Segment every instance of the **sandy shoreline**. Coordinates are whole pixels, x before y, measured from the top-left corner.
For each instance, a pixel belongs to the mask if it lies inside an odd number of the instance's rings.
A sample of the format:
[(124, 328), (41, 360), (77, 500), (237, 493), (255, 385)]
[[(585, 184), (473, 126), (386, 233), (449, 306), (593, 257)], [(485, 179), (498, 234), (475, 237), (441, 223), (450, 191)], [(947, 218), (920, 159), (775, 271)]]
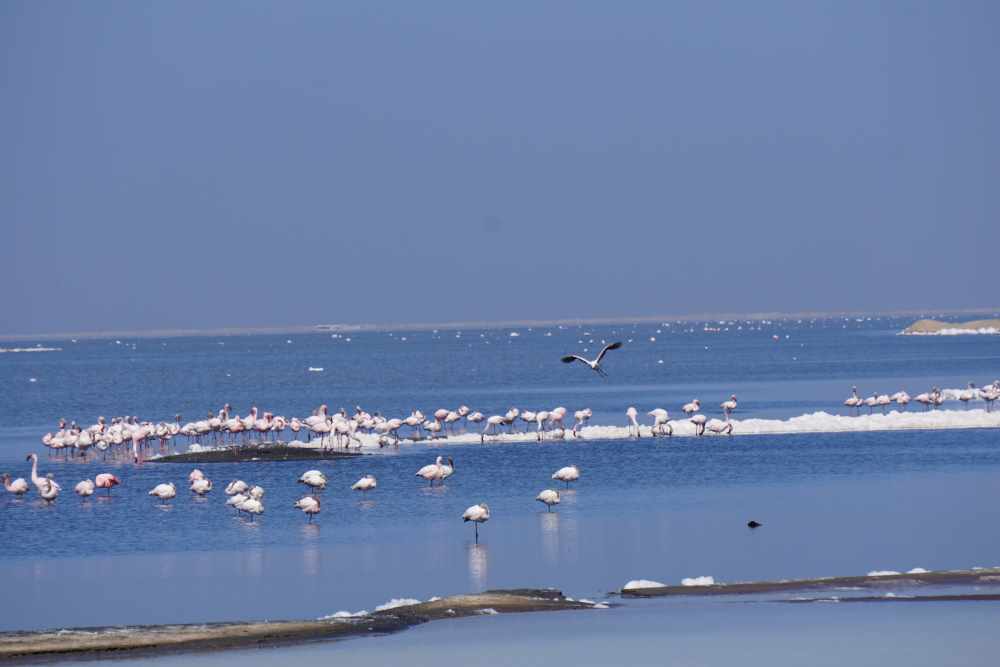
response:
[(482, 615), (570, 610), (602, 609), (607, 606), (567, 598), (559, 591), (548, 589), (518, 589), (454, 596), (357, 615), (315, 620), (90, 628), (5, 633), (0, 635), (0, 661), (47, 661), (71, 659), (99, 659), (125, 655), (151, 655), (191, 651), (203, 651), (281, 645), (392, 633), (435, 620)]
[(925, 571), (902, 573), (888, 573), (795, 580), (725, 583), (713, 583), (709, 585), (695, 585), (645, 586), (637, 588), (624, 587), (619, 593), (624, 597), (648, 598), (653, 597), (748, 595), (806, 590), (861, 589), (883, 589), (894, 587), (920, 585), (981, 585), (1000, 586), (1000, 568), (945, 571)]

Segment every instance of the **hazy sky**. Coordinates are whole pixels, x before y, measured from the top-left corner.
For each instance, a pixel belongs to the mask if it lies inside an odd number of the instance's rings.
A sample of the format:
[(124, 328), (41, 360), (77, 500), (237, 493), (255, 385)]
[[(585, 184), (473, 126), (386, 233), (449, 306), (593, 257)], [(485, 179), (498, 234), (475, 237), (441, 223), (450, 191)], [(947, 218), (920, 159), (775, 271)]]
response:
[(0, 7), (0, 333), (108, 329), (643, 315), (716, 311), (871, 309), (996, 306), (1000, 235), (1000, 4), (993, 2), (425, 2), (55, 2), (6, 0)]

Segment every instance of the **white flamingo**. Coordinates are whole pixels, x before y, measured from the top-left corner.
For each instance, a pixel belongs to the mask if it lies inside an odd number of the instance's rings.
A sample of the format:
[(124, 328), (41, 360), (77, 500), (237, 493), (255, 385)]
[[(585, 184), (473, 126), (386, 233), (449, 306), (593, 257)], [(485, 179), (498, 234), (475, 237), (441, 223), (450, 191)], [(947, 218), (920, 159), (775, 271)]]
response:
[(707, 418), (702, 414), (696, 414), (688, 420), (695, 426), (695, 436), (703, 436), (706, 426)]
[(3, 474), (2, 480), (6, 491), (17, 496), (21, 496), (27, 493), (29, 489), (27, 481), (23, 478), (17, 478), (12, 481), (10, 475), (6, 473)]
[(157, 497), (162, 501), (170, 500), (176, 496), (176, 486), (171, 482), (169, 483), (163, 483), (156, 485), (153, 489), (148, 492), (148, 495)]
[(857, 414), (860, 408), (863, 403), (863, 399), (859, 395), (856, 386), (852, 386), (852, 395), (844, 400), (844, 406), (855, 409), (855, 414)]
[(504, 422), (503, 416), (497, 415), (493, 415), (486, 419), (486, 425), (481, 435), (481, 443), (485, 443), (485, 437), (488, 435), (496, 435), (500, 427)]
[(959, 393), (958, 398), (965, 406), (967, 410), (969, 402), (975, 399), (979, 394), (974, 383), (970, 382), (967, 389), (964, 390)]
[(635, 437), (636, 439), (640, 438), (639, 425), (637, 418), (638, 413), (636, 408), (633, 406), (629, 406), (626, 411), (626, 415), (628, 422), (628, 433), (629, 437)]
[(905, 410), (907, 406), (911, 399), (908, 393), (904, 391), (899, 391), (892, 395), (891, 399), (899, 406)]
[(312, 496), (306, 496), (301, 498), (295, 503), (294, 507), (301, 510), (307, 517), (307, 522), (311, 523), (314, 515), (318, 514), (321, 510), (321, 504), (319, 499)]
[(464, 522), (474, 521), (475, 529), (475, 540), (478, 545), (478, 525), (484, 523), (490, 519), (490, 511), (487, 503), (480, 503), (466, 509), (462, 516)]
[(225, 494), (229, 496), (234, 496), (246, 492), (249, 487), (248, 487), (247, 483), (242, 480), (234, 480), (225, 488)]
[(576, 411), (574, 415), (575, 422), (572, 430), (574, 437), (580, 437), (579, 431), (592, 416), (592, 412), (590, 408)]
[(212, 483), (209, 479), (202, 477), (192, 481), (190, 485), (190, 490), (194, 493), (200, 496), (203, 496), (209, 493), (212, 489)]
[(713, 418), (704, 425), (702, 429), (702, 434), (706, 430), (716, 434), (720, 434), (725, 433), (731, 436), (733, 429), (733, 423), (730, 421), (724, 421)]
[(366, 474), (355, 482), (351, 487), (352, 490), (357, 490), (365, 492), (375, 489), (377, 485), (377, 480), (375, 476), (370, 474)]
[(434, 464), (425, 465), (416, 472), (415, 476), (420, 477), (428, 481), (430, 486), (433, 486), (436, 480), (440, 479), (441, 472), (441, 468), (443, 460), (443, 456), (438, 456)]
[(79, 482), (74, 489), (75, 493), (82, 498), (92, 496), (94, 493), (95, 486), (93, 480), (87, 479)]
[(730, 396), (729, 400), (723, 402), (719, 405), (723, 409), (726, 420), (728, 420), (732, 412), (734, 412), (737, 408), (737, 398), (735, 394)]
[(653, 436), (671, 436), (673, 431), (672, 427), (669, 423), (670, 419), (666, 409), (656, 408), (647, 414), (653, 418), (653, 423), (651, 430)]
[(691, 415), (699, 412), (700, 408), (700, 400), (696, 398), (691, 401), (692, 402), (687, 403), (682, 406), (682, 411), (687, 415)]
[(546, 505), (547, 511), (551, 512), (551, 507), (560, 503), (560, 496), (557, 490), (549, 489), (545, 489), (536, 496), (535, 500), (541, 502)]
[(567, 488), (571, 482), (577, 481), (580, 477), (581, 473), (577, 465), (571, 465), (558, 469), (551, 477), (551, 479), (564, 482)]

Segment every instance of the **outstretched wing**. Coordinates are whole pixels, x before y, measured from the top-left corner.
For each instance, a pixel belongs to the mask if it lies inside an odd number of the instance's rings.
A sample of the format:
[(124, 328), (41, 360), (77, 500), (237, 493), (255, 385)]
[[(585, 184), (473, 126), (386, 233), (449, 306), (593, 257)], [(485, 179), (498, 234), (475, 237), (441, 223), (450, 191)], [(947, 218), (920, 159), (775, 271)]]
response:
[(622, 347), (622, 342), (618, 341), (609, 344), (604, 347), (598, 355), (596, 359), (596, 363), (600, 363), (602, 359), (609, 350), (614, 350), (618, 349)]
[(576, 355), (568, 355), (560, 358), (563, 363), (571, 363), (575, 361), (579, 361), (583, 363), (587, 363), (587, 360), (583, 359), (583, 358)]

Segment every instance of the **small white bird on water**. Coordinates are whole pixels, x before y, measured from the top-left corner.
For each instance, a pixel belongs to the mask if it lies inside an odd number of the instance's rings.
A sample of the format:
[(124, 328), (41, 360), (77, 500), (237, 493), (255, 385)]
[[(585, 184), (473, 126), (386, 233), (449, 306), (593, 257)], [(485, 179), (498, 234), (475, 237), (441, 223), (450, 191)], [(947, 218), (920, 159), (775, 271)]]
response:
[(464, 522), (474, 521), (475, 529), (475, 540), (478, 545), (478, 524), (484, 523), (490, 519), (490, 511), (487, 503), (480, 503), (466, 509), (462, 516)]
[(226, 495), (233, 496), (244, 493), (248, 489), (248, 485), (242, 480), (236, 480), (227, 485), (225, 491)]
[(171, 499), (176, 496), (176, 486), (171, 482), (169, 483), (163, 483), (156, 485), (153, 489), (148, 492), (148, 495), (157, 497), (162, 501)]
[(23, 478), (18, 478), (11, 481), (11, 478), (9, 474), (5, 473), (2, 477), (4, 487), (7, 492), (19, 497), (27, 493), (29, 488), (27, 481)]
[(318, 470), (309, 470), (302, 474), (298, 480), (298, 482), (306, 485), (315, 490), (321, 490), (325, 488), (327, 480), (324, 474)]
[(538, 494), (535, 499), (540, 502), (546, 505), (547, 511), (551, 512), (552, 506), (560, 503), (560, 497), (558, 491), (551, 489), (545, 489)]
[(568, 355), (561, 357), (561, 361), (565, 363), (571, 363), (578, 361), (584, 364), (603, 377), (607, 377), (606, 372), (602, 369), (600, 365), (604, 357), (609, 350), (616, 350), (622, 347), (622, 342), (618, 341), (605, 345), (595, 359), (589, 360), (578, 355)]
[(564, 482), (568, 489), (569, 483), (577, 481), (580, 477), (580, 469), (575, 464), (558, 469), (551, 477), (551, 479)]
[(725, 433), (731, 436), (733, 429), (733, 423), (729, 421), (724, 421), (714, 418), (709, 420), (702, 428), (703, 434), (706, 429), (711, 432), (717, 434)]
[(78, 483), (74, 489), (76, 494), (82, 497), (87, 497), (93, 495), (95, 486), (92, 480), (86, 479)]
[(212, 482), (203, 476), (192, 481), (190, 485), (190, 490), (194, 493), (200, 496), (203, 496), (209, 493), (212, 489)]
[(375, 476), (370, 474), (366, 474), (355, 482), (351, 487), (352, 490), (358, 490), (365, 492), (375, 489), (377, 485), (377, 481)]
[(307, 522), (311, 523), (313, 516), (321, 511), (321, 505), (320, 500), (312, 496), (305, 496), (297, 501), (294, 506), (296, 508), (301, 510), (307, 517)]

